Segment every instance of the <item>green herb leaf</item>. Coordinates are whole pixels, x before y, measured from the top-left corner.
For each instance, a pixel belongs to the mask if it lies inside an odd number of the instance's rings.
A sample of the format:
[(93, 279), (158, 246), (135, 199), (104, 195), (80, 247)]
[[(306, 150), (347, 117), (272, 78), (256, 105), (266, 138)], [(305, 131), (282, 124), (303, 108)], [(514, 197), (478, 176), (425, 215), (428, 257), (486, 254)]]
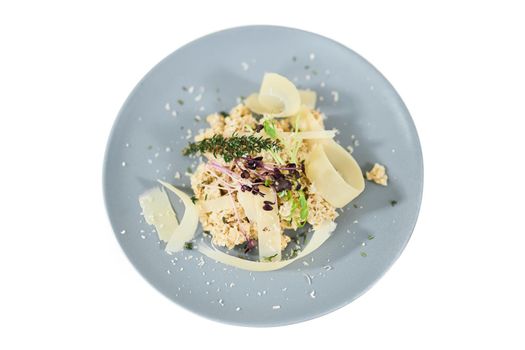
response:
[(265, 179), (264, 184), (264, 185), (268, 187), (269, 186), (271, 185), (272, 181), (271, 179)]
[(196, 154), (209, 152), (216, 156), (221, 155), (226, 162), (230, 162), (234, 159), (249, 155), (257, 154), (264, 150), (270, 151), (276, 151), (281, 149), (279, 142), (261, 136), (247, 135), (238, 136), (235, 134), (228, 138), (226, 138), (220, 134), (216, 134), (210, 138), (204, 139), (202, 141), (189, 143), (187, 147), (183, 149), (182, 153), (187, 156)]
[(263, 261), (269, 262), (273, 261), (271, 260), (277, 256), (277, 253), (274, 254), (274, 255), (267, 257), (263, 257)]
[(374, 235), (370, 234), (368, 236), (368, 240), (372, 240), (376, 237)]
[(360, 254), (362, 257), (367, 257), (368, 256), (367, 253), (362, 251)]
[(230, 115), (225, 111), (220, 111), (219, 113), (222, 117), (226, 117)]
[(198, 200), (195, 196), (194, 196), (195, 195), (191, 196), (191, 200), (194, 205)]
[(268, 120), (265, 120), (263, 124), (264, 129), (268, 136), (269, 136), (273, 139), (276, 139), (277, 137), (277, 133), (274, 125), (272, 121)]
[(298, 207), (297, 201), (292, 199), (292, 204), (291, 206), (290, 215), (293, 215), (294, 212)]
[(184, 101), (182, 99), (178, 99), (177, 102), (178, 104), (182, 106), (183, 104), (184, 106)]
[(191, 250), (195, 247), (194, 246), (192, 242), (185, 242), (184, 245), (184, 249)]
[(301, 221), (305, 222), (308, 216), (308, 204), (303, 191), (299, 191), (299, 195), (300, 213), (300, 217)]
[(395, 205), (397, 205), (398, 202), (395, 200), (391, 200), (390, 203), (393, 208)]

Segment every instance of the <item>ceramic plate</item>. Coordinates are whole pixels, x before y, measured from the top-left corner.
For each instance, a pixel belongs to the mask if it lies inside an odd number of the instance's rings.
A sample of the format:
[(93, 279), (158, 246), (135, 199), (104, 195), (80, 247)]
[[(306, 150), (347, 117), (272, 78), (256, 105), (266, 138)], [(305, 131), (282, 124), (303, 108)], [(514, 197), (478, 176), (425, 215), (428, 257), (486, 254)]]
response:
[[(398, 257), (407, 243), (415, 225), (422, 196), (423, 170), (421, 150), (416, 130), (405, 105), (388, 81), (369, 63), (347, 47), (324, 37), (297, 29), (269, 26), (249, 26), (225, 30), (200, 38), (175, 51), (151, 70), (134, 89), (120, 111), (107, 146), (104, 171), (104, 192), (108, 214), (117, 239), (131, 262), (147, 281), (174, 302), (198, 314), (215, 320), (233, 324), (255, 326), (272, 326), (289, 324), (314, 318), (339, 308), (357, 298), (379, 279)], [(156, 179), (164, 179), (189, 191), (189, 178), (185, 175), (194, 160), (181, 156), (181, 150), (199, 129), (206, 127), (205, 118), (208, 113), (230, 109), (244, 96), (256, 91), (265, 72), (276, 72), (286, 76), (298, 86), (318, 91), (318, 107), (328, 116), (326, 126), (340, 130), (337, 138), (343, 146), (353, 148), (353, 154), (364, 171), (377, 162), (386, 165), (390, 179), (388, 188), (368, 182), (364, 193), (344, 209), (337, 221), (337, 229), (322, 247), (306, 258), (275, 272), (248, 272), (216, 263), (191, 250), (171, 255), (165, 254), (154, 230), (143, 221), (137, 198), (142, 192), (156, 185)], [(181, 213), (183, 206), (174, 200), (175, 211)]]

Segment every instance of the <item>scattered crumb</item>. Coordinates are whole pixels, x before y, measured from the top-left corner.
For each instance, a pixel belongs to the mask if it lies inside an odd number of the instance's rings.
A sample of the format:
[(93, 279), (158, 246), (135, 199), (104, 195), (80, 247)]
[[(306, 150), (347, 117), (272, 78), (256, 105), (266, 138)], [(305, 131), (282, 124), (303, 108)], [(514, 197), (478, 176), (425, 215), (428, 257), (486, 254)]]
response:
[(272, 308), (273, 310), (277, 310), (281, 308), (281, 306), (279, 305), (273, 305)]
[(181, 176), (179, 172), (177, 171), (174, 176), (175, 179), (180, 179)]
[(384, 166), (376, 162), (371, 170), (366, 172), (366, 178), (368, 181), (372, 181), (383, 186), (387, 186), (388, 176), (386, 173), (386, 170)]
[(167, 101), (164, 107), (166, 111), (170, 111), (171, 109), (170, 103), (168, 102)]
[(244, 62), (241, 62), (241, 66), (244, 71), (246, 71), (250, 68), (249, 67), (248, 63)]
[(309, 58), (311, 59), (309, 60), (314, 60), (315, 58), (315, 54), (314, 53), (310, 53)]
[(333, 97), (333, 100), (336, 104), (339, 100), (339, 95), (338, 91), (331, 91), (331, 93)]

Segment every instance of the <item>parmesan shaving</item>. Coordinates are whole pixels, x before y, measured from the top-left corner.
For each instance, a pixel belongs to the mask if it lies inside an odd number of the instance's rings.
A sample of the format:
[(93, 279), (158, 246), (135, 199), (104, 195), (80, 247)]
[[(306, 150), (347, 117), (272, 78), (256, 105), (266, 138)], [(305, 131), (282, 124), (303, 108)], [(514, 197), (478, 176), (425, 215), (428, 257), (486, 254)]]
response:
[(324, 129), (323, 125), (316, 120), (313, 116), (311, 112), (308, 108), (303, 106), (299, 111), (295, 118), (297, 118), (296, 123), (297, 121), (300, 131), (323, 131)]
[(263, 115), (264, 114), (272, 114), (272, 110), (271, 110), (265, 106), (262, 105), (259, 101), (259, 94), (257, 93), (253, 93), (246, 98), (244, 102), (247, 107), (253, 112)]
[(319, 228), (314, 231), (310, 241), (303, 251), (299, 252), (296, 257), (287, 260), (264, 262), (260, 262), (247, 260), (230, 255), (202, 243), (198, 245), (198, 249), (201, 253), (209, 258), (227, 265), (250, 271), (271, 271), (280, 269), (299, 259), (303, 258), (319, 248), (330, 236), (336, 227), (336, 223), (332, 221), (326, 221), (319, 226)]
[[(262, 186), (258, 188), (266, 196), (253, 195), (252, 193), (239, 191), (237, 194), (237, 198), (244, 210), (247, 218), (257, 226), (258, 240), (259, 256), (261, 260), (268, 259), (275, 262), (281, 259), (281, 231), (275, 194), (271, 189)], [(266, 211), (262, 209), (264, 205), (264, 201), (270, 201), (275, 203), (271, 211)]]
[(161, 241), (168, 242), (172, 235), (176, 230), (178, 228), (179, 224), (168, 197), (164, 191), (158, 188), (152, 188), (139, 196), (139, 201), (145, 221), (150, 225), (154, 225), (157, 231), (158, 237)]
[[(276, 262), (281, 260), (281, 231), (276, 194), (273, 190), (266, 187), (259, 187), (260, 192), (266, 195), (263, 197), (256, 195), (257, 199), (254, 200), (256, 213), (256, 223), (258, 235), (258, 247), (260, 260), (268, 260)], [(264, 201), (269, 201), (274, 203), (270, 212), (263, 209)]]
[(301, 106), (301, 97), (295, 85), (286, 78), (276, 73), (266, 73), (263, 78), (259, 93), (250, 95), (245, 101), (247, 107), (256, 113), (261, 114), (267, 114), (274, 117), (283, 117), (295, 115)]
[(301, 104), (306, 107), (310, 109), (315, 109), (316, 105), (317, 95), (315, 91), (309, 90), (298, 90), (300, 96)]
[(237, 199), (240, 204), (243, 208), (246, 216), (249, 220), (251, 222), (255, 222), (256, 220), (256, 212), (254, 199), (254, 195), (250, 192), (246, 192), (238, 191), (237, 194)]
[(158, 180), (159, 183), (179, 197), (182, 201), (185, 207), (185, 211), (179, 226), (176, 228), (168, 242), (165, 249), (168, 252), (177, 252), (183, 250), (185, 243), (193, 239), (198, 225), (198, 214), (196, 206), (192, 202), (191, 198), (185, 193), (170, 184), (160, 180)]
[[(276, 101), (268, 105), (260, 102), (258, 93), (253, 93), (244, 100), (247, 107), (253, 112), (260, 114), (273, 114), (277, 113), (282, 109), (282, 105), (280, 101)], [(301, 105), (306, 107), (309, 109), (315, 109), (316, 105), (317, 95), (315, 91), (307, 90), (298, 90), (300, 98)], [(274, 107), (274, 109), (271, 108)]]
[(331, 139), (326, 140), (320, 140), (312, 146), (312, 150), (305, 162), (305, 170), (306, 174), (319, 194), (334, 207), (341, 208), (358, 196), (364, 189), (364, 179), (360, 167), (352, 156), (341, 146)]
[(294, 137), (305, 140), (310, 139), (308, 140), (317, 139), (330, 139), (335, 137), (336, 131), (337, 130), (320, 130), (318, 131), (304, 131), (295, 133), (289, 132), (282, 132), (281, 134), (286, 137), (294, 136)]

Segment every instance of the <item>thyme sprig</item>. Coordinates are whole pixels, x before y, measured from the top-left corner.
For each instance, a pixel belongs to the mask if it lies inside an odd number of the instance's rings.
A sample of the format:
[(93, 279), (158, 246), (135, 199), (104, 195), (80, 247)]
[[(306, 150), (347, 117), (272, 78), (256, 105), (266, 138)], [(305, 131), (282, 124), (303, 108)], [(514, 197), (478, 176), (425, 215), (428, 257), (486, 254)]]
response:
[(229, 162), (235, 159), (245, 156), (257, 154), (264, 150), (271, 151), (277, 151), (281, 149), (279, 141), (253, 135), (245, 135), (239, 136), (234, 133), (231, 137), (226, 138), (219, 134), (215, 134), (210, 138), (204, 139), (201, 141), (189, 143), (182, 151), (183, 155), (190, 156), (188, 155), (202, 154), (208, 152), (212, 153), (215, 157), (218, 155), (222, 156), (225, 162)]

